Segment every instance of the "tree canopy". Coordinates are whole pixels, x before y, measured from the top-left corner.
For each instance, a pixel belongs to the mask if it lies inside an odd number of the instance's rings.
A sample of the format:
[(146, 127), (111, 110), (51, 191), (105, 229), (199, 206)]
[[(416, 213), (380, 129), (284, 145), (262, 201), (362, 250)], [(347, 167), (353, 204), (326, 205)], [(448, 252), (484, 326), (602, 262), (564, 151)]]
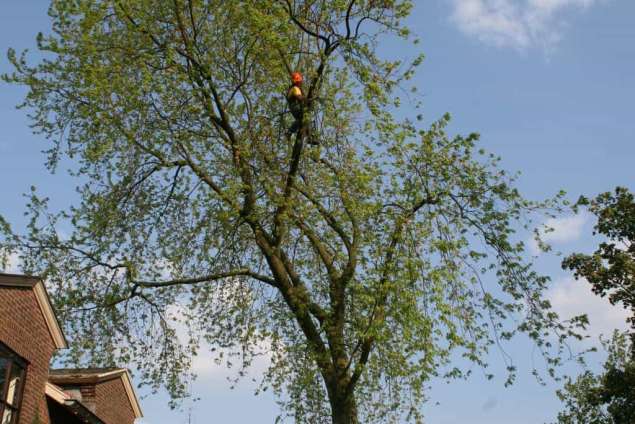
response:
[[(78, 178), (78, 202), (63, 212), (50, 211), (46, 199), (33, 192), (28, 206), (29, 226), (25, 233), (14, 231), (2, 220), (4, 252), (19, 251), (25, 271), (45, 275), (73, 345), (66, 361), (95, 364), (130, 363), (143, 383), (167, 388), (176, 400), (185, 395), (192, 355), (210, 355), (200, 351), (202, 341), (213, 345), (218, 360), (239, 365), (239, 375), (263, 349), (272, 361), (260, 384), (277, 392), (284, 415), (298, 423), (419, 422), (427, 384), (433, 377), (462, 377), (469, 373), (452, 361), (457, 358), (484, 366), (487, 351), (520, 331), (528, 334), (544, 354), (550, 369), (558, 364), (561, 347), (577, 322), (561, 323), (541, 295), (549, 280), (535, 272), (525, 260), (524, 246), (517, 233), (534, 215), (553, 212), (559, 201), (532, 202), (523, 198), (514, 186), (514, 178), (500, 168), (498, 158), (476, 149), (477, 135), (448, 136), (448, 115), (422, 128), (417, 94), (407, 87), (421, 56), (408, 62), (378, 55), (383, 42), (416, 43), (403, 23), (413, 6), (411, 1), (376, 0), (52, 0), (50, 11), (54, 31), (37, 39), (44, 58), (30, 65), (25, 54), (8, 52), (16, 70), (3, 79), (29, 88), (23, 106), (30, 114), (34, 129), (49, 141), (47, 167), (71, 164), (71, 174)], [(306, 75), (307, 123), (319, 146), (307, 146), (305, 132), (286, 137), (289, 119), (285, 97), (292, 69)]]

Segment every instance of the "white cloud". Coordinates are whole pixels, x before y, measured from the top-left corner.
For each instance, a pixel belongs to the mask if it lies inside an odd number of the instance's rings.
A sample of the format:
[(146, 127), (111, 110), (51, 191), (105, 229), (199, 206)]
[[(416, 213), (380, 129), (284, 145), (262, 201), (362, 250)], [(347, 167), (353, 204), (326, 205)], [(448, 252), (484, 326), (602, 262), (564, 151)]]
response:
[(610, 239), (609, 242), (615, 244), (616, 249), (624, 251), (629, 249), (631, 245), (630, 241), (625, 239), (621, 240), (615, 239)]
[[(220, 383), (224, 384), (227, 378), (233, 378), (240, 367), (239, 363), (230, 369), (223, 363), (219, 364), (214, 360), (218, 353), (212, 353), (209, 345), (203, 343), (198, 355), (193, 358), (192, 363), (192, 370), (197, 376), (198, 380), (209, 380), (214, 379)], [(271, 355), (268, 350), (258, 346), (259, 354), (245, 371), (245, 379), (255, 378), (258, 379), (268, 369), (271, 364)], [(225, 355), (232, 353), (228, 350), (224, 350)]]
[[(578, 240), (582, 235), (582, 231), (589, 218), (589, 214), (585, 213), (579, 213), (579, 214), (567, 216), (559, 218), (551, 218), (547, 220), (539, 231), (541, 240), (546, 243), (551, 244), (566, 243)], [(534, 254), (540, 253), (540, 249), (536, 240), (533, 237), (529, 242), (530, 251)]]
[(451, 18), (461, 31), (468, 35), (473, 36), (484, 43), (501, 47), (510, 47), (518, 49), (525, 49), (531, 47), (540, 47), (549, 49), (561, 39), (563, 30), (566, 25), (566, 19), (563, 15), (567, 12), (586, 9), (604, 0), (452, 0), (453, 10)]
[[(225, 382), (226, 378), (235, 376), (236, 372), (239, 368), (228, 369), (224, 361), (219, 363), (215, 360), (221, 353), (226, 357), (231, 354), (236, 352), (236, 350), (224, 349), (212, 351), (213, 346), (201, 339), (197, 355), (192, 357), (191, 367), (191, 371), (196, 374), (199, 380), (205, 380), (216, 379), (221, 382)], [(257, 355), (253, 360), (250, 366), (246, 371), (246, 378), (257, 377), (268, 369), (271, 364), (272, 356), (272, 348), (271, 343), (267, 340), (262, 340), (255, 346), (254, 350)], [(174, 304), (168, 308), (167, 315), (181, 343), (185, 344), (189, 337), (192, 329), (188, 326), (184, 309), (186, 306), (182, 304)]]
[(579, 214), (558, 218), (552, 218), (546, 221), (545, 226), (554, 230), (553, 231), (547, 232), (543, 235), (543, 240), (547, 242), (553, 242), (557, 243), (574, 241), (580, 238), (584, 224), (588, 221), (589, 217), (588, 214), (581, 213)]
[(588, 329), (589, 335), (596, 337), (601, 334), (608, 335), (616, 328), (623, 330), (627, 329), (626, 319), (629, 315), (628, 311), (619, 304), (611, 305), (606, 297), (601, 297), (593, 293), (590, 284), (584, 279), (576, 280), (571, 277), (567, 277), (556, 281), (551, 289), (547, 292), (546, 297), (551, 303), (554, 310), (563, 319), (567, 319), (577, 315), (587, 314), (591, 324)]

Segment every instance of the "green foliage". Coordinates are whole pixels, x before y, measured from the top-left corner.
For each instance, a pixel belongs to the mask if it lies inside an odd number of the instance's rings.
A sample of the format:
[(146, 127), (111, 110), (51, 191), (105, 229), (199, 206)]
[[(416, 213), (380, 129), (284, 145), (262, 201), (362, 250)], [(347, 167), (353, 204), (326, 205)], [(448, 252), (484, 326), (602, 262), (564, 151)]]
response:
[(565, 410), (558, 414), (558, 424), (631, 424), (635, 422), (635, 361), (631, 354), (633, 346), (629, 346), (627, 335), (615, 331), (611, 340), (602, 342), (608, 354), (608, 359), (604, 366), (604, 373), (597, 375), (587, 370), (574, 381), (568, 378), (563, 390), (558, 391), (558, 396), (565, 404)]
[(598, 221), (594, 228), (594, 233), (607, 237), (608, 241), (603, 241), (592, 255), (577, 253), (566, 258), (563, 262), (562, 267), (575, 271), (576, 278), (585, 277), (592, 286), (593, 292), (603, 297), (607, 295), (611, 304), (621, 303), (625, 308), (629, 308), (633, 314), (628, 320), (635, 329), (635, 200), (633, 195), (627, 188), (617, 187), (614, 193), (608, 192), (599, 195), (592, 201), (582, 196), (575, 207), (587, 207), (590, 212), (597, 216)]
[[(16, 71), (3, 79), (29, 88), (23, 107), (30, 112), (34, 128), (51, 142), (47, 164), (53, 170), (63, 160), (74, 165), (80, 201), (68, 210), (54, 214), (34, 191), (27, 209), (31, 220), (26, 234), (15, 234), (3, 223), (4, 248), (22, 253), (24, 270), (45, 276), (73, 343), (67, 362), (99, 364), (128, 363), (138, 370), (140, 380), (156, 389), (165, 386), (176, 400), (185, 396), (192, 355), (201, 354), (202, 342), (212, 344), (217, 361), (239, 367), (238, 377), (263, 350), (272, 361), (261, 382), (261, 390), (274, 389), (285, 414), (297, 422), (421, 422), (420, 408), (429, 379), (465, 377), (470, 374), (450, 362), (457, 354), (482, 367), (489, 348), (525, 331), (544, 354), (551, 372), (559, 363), (562, 346), (577, 323), (561, 323), (541, 296), (548, 282), (524, 261), (524, 247), (515, 233), (536, 214), (551, 214), (559, 209), (559, 201), (530, 202), (514, 188), (514, 179), (498, 167), (498, 159), (476, 149), (477, 135), (449, 137), (447, 115), (426, 129), (394, 115), (420, 57), (414, 57), (411, 64), (379, 57), (376, 48), (389, 37), (411, 38), (402, 23), (412, 7), (412, 1), (160, 0), (53, 0), (50, 10), (54, 33), (37, 38), (46, 60), (30, 66), (24, 55), (8, 52)], [(287, 138), (286, 94), (289, 69), (299, 69), (307, 76), (308, 120), (320, 147), (305, 147), (303, 137)], [(418, 104), (403, 112), (420, 115)]]

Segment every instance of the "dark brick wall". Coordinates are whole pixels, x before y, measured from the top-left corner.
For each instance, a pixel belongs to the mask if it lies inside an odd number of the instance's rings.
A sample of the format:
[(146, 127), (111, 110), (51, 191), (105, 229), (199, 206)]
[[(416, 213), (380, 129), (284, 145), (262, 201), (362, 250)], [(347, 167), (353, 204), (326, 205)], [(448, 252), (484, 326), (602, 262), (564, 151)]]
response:
[(81, 403), (85, 406), (91, 411), (95, 414), (96, 408), (96, 402), (95, 385), (89, 384), (87, 385), (83, 385), (80, 387), (81, 397)]
[(100, 417), (106, 424), (133, 424), (135, 419), (134, 412), (127, 397), (122, 380), (118, 378), (98, 383), (95, 388), (95, 395), (96, 415)]
[(45, 394), (45, 387), (48, 377), (49, 362), (55, 347), (49, 331), (32, 289), (28, 288), (0, 287), (0, 340), (28, 362), (24, 392), (19, 419), (19, 424), (32, 424), (38, 414), (40, 424), (49, 424), (48, 412)]

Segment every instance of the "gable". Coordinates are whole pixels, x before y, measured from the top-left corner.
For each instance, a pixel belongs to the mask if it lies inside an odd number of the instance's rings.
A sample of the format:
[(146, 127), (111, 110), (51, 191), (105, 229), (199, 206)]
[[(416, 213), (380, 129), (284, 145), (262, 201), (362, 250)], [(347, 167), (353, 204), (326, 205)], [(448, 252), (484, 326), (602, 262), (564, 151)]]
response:
[[(56, 317), (44, 284), (40, 278), (36, 277), (8, 274), (4, 274), (0, 273), (0, 291), (3, 287), (10, 288), (19, 288), (32, 291), (34, 295), (40, 315), (45, 322), (47, 328), (54, 345), (58, 349), (68, 348), (67, 342), (60, 325)], [(9, 309), (12, 305), (10, 304), (5, 306)], [(35, 317), (30, 318), (35, 320)]]

